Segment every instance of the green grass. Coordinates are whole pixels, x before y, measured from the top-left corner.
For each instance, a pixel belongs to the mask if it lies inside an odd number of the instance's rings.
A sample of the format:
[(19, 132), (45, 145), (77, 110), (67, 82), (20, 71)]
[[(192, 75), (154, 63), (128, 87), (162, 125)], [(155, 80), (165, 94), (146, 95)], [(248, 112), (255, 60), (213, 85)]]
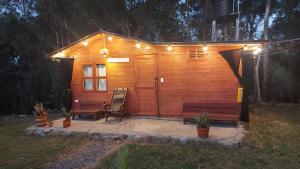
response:
[(34, 124), (33, 117), (0, 117), (0, 169), (9, 169), (18, 168), (22, 169), (29, 168), (43, 168), (44, 164), (51, 159), (55, 155), (69, 148), (73, 145), (78, 145), (82, 142), (78, 139), (72, 138), (68, 138), (50, 137), (44, 138), (25, 135), (25, 128), (33, 124)]
[[(251, 108), (249, 131), (240, 147), (232, 148), (228, 148), (214, 144), (190, 145), (163, 145), (141, 144), (128, 144), (129, 150), (129, 168), (134, 169), (170, 169), (194, 169), (199, 167), (204, 168), (231, 168), (279, 168), (300, 169), (300, 107), (293, 105), (266, 105), (264, 106), (257, 106)], [(116, 158), (116, 152), (102, 161), (98, 168), (110, 168), (113, 160)]]
[[(260, 106), (252, 107), (250, 119), (249, 131), (240, 147), (232, 148), (228, 148), (214, 144), (188, 145), (164, 145), (142, 144), (128, 144), (129, 152), (129, 168), (134, 169), (141, 169), (145, 168), (154, 169), (181, 169), (194, 169), (199, 167), (204, 168), (280, 168), (300, 169), (300, 106), (290, 105), (269, 105), (267, 106)], [(50, 137), (44, 138), (24, 135), (25, 128), (34, 123), (32, 117), (0, 117), (0, 169), (22, 168), (43, 168), (46, 162), (50, 160), (55, 156), (63, 152), (72, 147), (83, 143), (85, 139), (72, 138)], [(97, 168), (111, 168), (111, 164), (115, 160), (116, 152), (102, 161)]]

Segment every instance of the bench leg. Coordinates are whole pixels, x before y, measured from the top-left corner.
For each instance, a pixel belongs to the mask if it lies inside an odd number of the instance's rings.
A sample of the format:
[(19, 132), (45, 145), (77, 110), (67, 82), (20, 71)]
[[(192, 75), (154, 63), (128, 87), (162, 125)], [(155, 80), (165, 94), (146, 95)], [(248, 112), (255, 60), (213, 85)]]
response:
[(94, 114), (93, 117), (94, 120), (97, 120), (97, 114)]
[(109, 114), (108, 116), (108, 113), (105, 113), (106, 119), (106, 123), (108, 119)]

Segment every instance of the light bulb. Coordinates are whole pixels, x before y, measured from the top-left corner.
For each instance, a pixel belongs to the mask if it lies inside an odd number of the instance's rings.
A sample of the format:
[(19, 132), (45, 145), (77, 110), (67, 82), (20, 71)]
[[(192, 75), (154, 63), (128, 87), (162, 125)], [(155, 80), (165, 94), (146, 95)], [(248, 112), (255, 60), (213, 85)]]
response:
[(86, 41), (84, 41), (82, 42), (83, 46), (88, 46), (88, 42)]
[(141, 44), (140, 43), (136, 43), (135, 47), (137, 48), (141, 48)]

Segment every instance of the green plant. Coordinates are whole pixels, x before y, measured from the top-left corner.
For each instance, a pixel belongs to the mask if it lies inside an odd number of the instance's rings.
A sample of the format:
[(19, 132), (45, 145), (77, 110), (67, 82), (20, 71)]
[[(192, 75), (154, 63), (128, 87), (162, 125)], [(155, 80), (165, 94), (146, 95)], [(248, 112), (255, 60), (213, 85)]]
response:
[(204, 113), (200, 114), (196, 119), (198, 129), (199, 128), (208, 128), (209, 126), (207, 113)]
[(46, 114), (46, 110), (43, 105), (42, 103), (36, 103), (34, 106), (34, 112), (33, 113), (37, 116), (41, 116), (45, 114)]
[(119, 152), (118, 151), (117, 157), (113, 164), (112, 169), (128, 169), (128, 154), (129, 148), (127, 147), (122, 148)]
[(72, 114), (72, 109), (68, 111), (64, 106), (61, 110), (61, 111), (63, 115), (63, 118), (64, 116), (67, 120), (70, 119), (70, 118)]

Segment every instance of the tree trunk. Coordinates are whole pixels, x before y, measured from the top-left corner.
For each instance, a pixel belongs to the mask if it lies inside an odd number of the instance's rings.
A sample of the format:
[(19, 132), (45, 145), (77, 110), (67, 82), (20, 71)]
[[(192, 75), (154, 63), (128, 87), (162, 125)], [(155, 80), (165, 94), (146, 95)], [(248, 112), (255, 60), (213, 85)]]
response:
[(259, 72), (260, 60), (261, 56), (259, 55), (257, 55), (257, 61), (255, 67), (255, 82), (256, 96), (257, 102), (259, 103), (261, 102), (261, 98), (260, 83)]
[[(268, 93), (267, 84), (268, 86), (268, 68), (269, 60), (268, 51), (268, 47), (266, 46), (264, 51), (263, 60), (263, 100), (266, 101), (267, 101)], [(264, 18), (264, 40), (268, 40), (269, 28), (269, 19), (271, 4), (271, 0), (267, 0), (265, 13)]]
[(187, 27), (187, 40), (190, 41), (190, 20), (189, 5), (189, 0), (186, 0), (187, 15), (186, 21)]

